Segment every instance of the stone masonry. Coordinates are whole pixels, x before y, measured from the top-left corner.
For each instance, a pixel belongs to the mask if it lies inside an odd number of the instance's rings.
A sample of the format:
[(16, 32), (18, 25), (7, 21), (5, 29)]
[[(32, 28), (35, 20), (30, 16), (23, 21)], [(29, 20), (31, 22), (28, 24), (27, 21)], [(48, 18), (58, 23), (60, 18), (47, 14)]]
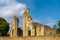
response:
[(10, 37), (17, 37), (17, 33), (18, 23), (19, 21), (17, 17), (15, 15), (14, 17), (11, 30), (10, 33)]

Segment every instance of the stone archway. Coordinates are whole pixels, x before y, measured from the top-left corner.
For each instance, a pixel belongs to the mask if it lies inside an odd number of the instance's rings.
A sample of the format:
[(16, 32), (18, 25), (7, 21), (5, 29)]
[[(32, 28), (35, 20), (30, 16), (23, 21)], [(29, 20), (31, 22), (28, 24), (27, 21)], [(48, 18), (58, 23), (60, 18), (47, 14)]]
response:
[(23, 23), (23, 37), (26, 36), (28, 36), (28, 27), (30, 27), (31, 31), (31, 36), (32, 36), (36, 35), (34, 33), (33, 22), (31, 16), (29, 15), (30, 9), (28, 9), (24, 12)]
[(28, 27), (28, 36), (31, 36), (31, 29), (32, 28)]

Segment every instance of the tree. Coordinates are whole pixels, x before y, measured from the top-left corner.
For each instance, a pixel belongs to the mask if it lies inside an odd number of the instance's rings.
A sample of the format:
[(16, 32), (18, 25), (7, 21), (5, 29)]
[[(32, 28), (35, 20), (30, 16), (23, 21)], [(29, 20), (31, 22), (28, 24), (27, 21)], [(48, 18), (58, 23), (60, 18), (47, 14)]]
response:
[(23, 30), (20, 28), (18, 28), (18, 36), (23, 36)]
[(8, 34), (7, 33), (9, 29), (9, 24), (5, 19), (0, 17), (0, 36), (4, 36)]
[(60, 19), (58, 22), (58, 27), (56, 31), (58, 35), (59, 33), (60, 35)]
[(56, 31), (57, 34), (60, 34), (60, 29), (59, 27)]
[(59, 19), (58, 23), (59, 29), (60, 27), (60, 21)]
[(55, 25), (53, 25), (53, 29), (57, 29), (57, 26)]

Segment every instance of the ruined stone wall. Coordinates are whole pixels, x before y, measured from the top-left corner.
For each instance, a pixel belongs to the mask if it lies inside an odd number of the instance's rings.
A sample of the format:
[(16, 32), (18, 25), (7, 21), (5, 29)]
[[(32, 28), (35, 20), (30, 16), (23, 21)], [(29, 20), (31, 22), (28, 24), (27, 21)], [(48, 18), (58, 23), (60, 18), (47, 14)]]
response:
[(35, 31), (36, 29), (36, 36), (41, 36), (39, 35), (44, 36), (45, 35), (44, 32), (44, 25), (43, 25), (39, 23), (36, 22), (32, 24), (34, 24), (34, 27), (36, 27)]
[(35, 31), (36, 29), (35, 33), (36, 31), (36, 36), (41, 36), (39, 35), (44, 36), (46, 35), (47, 36), (51, 35), (55, 35), (56, 32), (55, 29), (49, 27), (45, 25), (35, 22), (33, 23), (34, 27), (36, 27)]
[(51, 28), (45, 26), (44, 32), (45, 30), (45, 35), (55, 35), (55, 30)]

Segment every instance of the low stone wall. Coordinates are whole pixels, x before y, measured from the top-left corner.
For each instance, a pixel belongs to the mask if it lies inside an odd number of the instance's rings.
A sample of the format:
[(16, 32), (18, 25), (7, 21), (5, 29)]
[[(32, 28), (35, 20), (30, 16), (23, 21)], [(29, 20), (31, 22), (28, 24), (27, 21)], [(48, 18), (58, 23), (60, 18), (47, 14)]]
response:
[(12, 37), (14, 38), (8, 37), (0, 37), (0, 40), (60, 40), (60, 37)]

